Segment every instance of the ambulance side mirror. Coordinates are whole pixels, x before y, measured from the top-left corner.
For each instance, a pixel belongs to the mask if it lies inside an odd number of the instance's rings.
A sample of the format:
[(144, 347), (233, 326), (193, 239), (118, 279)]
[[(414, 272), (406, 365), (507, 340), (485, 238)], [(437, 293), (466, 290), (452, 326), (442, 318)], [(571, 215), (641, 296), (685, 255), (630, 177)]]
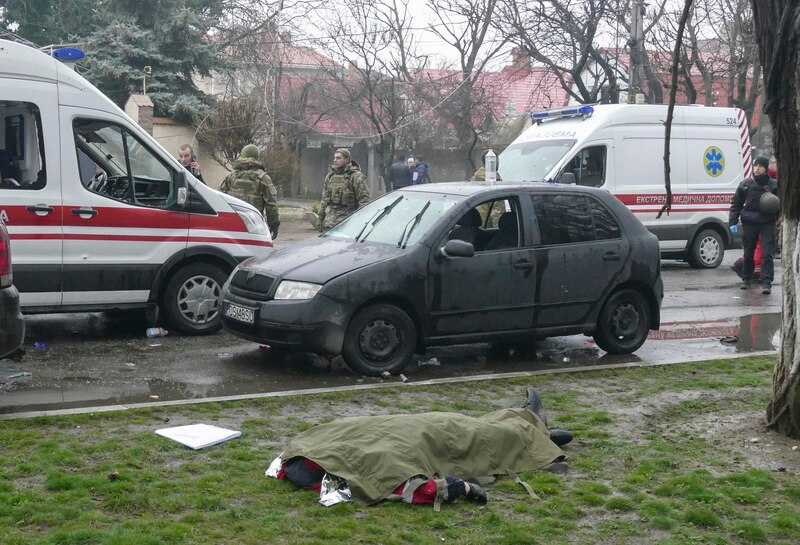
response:
[(576, 183), (574, 173), (570, 172), (563, 172), (559, 178), (559, 183), (564, 184), (570, 185)]
[(183, 208), (186, 204), (188, 200), (188, 187), (179, 187), (177, 191), (177, 203), (178, 207)]
[(188, 185), (187, 176), (185, 172), (181, 172), (177, 180), (177, 185), (176, 206), (179, 208), (184, 208), (188, 201)]

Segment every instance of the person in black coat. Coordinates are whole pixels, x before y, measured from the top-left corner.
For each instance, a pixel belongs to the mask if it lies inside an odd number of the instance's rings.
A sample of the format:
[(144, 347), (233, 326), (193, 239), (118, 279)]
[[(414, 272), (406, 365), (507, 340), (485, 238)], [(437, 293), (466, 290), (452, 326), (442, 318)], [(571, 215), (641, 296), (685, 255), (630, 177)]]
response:
[(769, 164), (768, 158), (761, 156), (755, 159), (753, 165), (754, 176), (743, 181), (738, 187), (733, 197), (729, 215), (730, 230), (735, 234), (739, 233), (738, 223), (741, 218), (744, 254), (741, 289), (750, 289), (755, 266), (754, 259), (755, 250), (760, 236), (763, 249), (761, 270), (762, 286), (762, 293), (767, 294), (771, 293), (771, 286), (774, 276), (773, 254), (774, 256), (777, 212), (766, 211), (762, 210), (762, 195), (768, 192), (777, 195), (777, 183), (771, 179), (767, 171)]
[(391, 191), (412, 185), (411, 172), (407, 164), (403, 155), (397, 155), (395, 158), (395, 162), (390, 166), (389, 173), (389, 178), (391, 185)]

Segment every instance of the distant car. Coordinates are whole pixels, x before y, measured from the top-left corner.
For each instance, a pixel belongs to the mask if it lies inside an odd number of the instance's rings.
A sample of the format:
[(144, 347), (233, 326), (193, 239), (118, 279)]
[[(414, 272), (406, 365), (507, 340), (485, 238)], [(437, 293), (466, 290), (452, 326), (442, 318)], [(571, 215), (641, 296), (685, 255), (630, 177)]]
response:
[(222, 289), (223, 326), (236, 335), (261, 343), (333, 356), (341, 354), (350, 368), (367, 375), (401, 371), (416, 353), (428, 346), (497, 341), (525, 341), (582, 333), (593, 336), (599, 348), (614, 353), (632, 353), (644, 343), (650, 329), (659, 329), (662, 288), (658, 239), (618, 200), (606, 191), (571, 185), (532, 183), (492, 185), (480, 183), (445, 183), (413, 186), (381, 196), (320, 236), (239, 264)]
[(16, 352), (23, 343), (25, 330), (24, 319), (20, 311), (19, 293), (12, 283), (12, 266), (9, 235), (6, 226), (0, 218), (0, 360)]

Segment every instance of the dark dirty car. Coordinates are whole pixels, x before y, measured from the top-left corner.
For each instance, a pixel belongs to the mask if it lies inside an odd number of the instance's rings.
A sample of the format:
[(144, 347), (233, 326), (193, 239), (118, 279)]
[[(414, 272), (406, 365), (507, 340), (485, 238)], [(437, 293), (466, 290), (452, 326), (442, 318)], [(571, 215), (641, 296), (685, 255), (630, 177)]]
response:
[(367, 375), (401, 371), (415, 354), (429, 346), (481, 342), (521, 342), (581, 333), (593, 336), (599, 348), (612, 353), (632, 353), (642, 345), (651, 329), (659, 329), (662, 294), (658, 240), (612, 194), (591, 188), (535, 183), (493, 185), (473, 182), (431, 184), (408, 187), (380, 197), (318, 237), (297, 243), (262, 258), (247, 259), (232, 272), (221, 293), (224, 327), (239, 337), (276, 347), (314, 352), (328, 356), (341, 355), (351, 368)]
[(19, 293), (12, 283), (12, 266), (9, 234), (5, 225), (0, 218), (0, 359), (4, 358), (17, 352), (23, 343), (25, 330), (24, 319), (20, 310)]

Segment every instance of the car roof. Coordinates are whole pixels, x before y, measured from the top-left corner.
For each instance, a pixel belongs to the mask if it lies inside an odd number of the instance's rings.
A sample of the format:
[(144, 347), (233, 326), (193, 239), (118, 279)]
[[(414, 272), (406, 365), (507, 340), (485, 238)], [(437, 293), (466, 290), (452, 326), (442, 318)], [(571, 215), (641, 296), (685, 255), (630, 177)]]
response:
[(540, 182), (499, 182), (498, 183), (470, 181), (448, 182), (423, 184), (405, 187), (397, 191), (403, 191), (458, 195), (468, 197), (479, 194), (505, 190), (518, 191), (522, 190), (528, 192), (551, 191), (580, 192), (591, 193), (596, 195), (603, 194), (608, 194), (608, 192), (594, 188), (569, 184), (548, 183)]

